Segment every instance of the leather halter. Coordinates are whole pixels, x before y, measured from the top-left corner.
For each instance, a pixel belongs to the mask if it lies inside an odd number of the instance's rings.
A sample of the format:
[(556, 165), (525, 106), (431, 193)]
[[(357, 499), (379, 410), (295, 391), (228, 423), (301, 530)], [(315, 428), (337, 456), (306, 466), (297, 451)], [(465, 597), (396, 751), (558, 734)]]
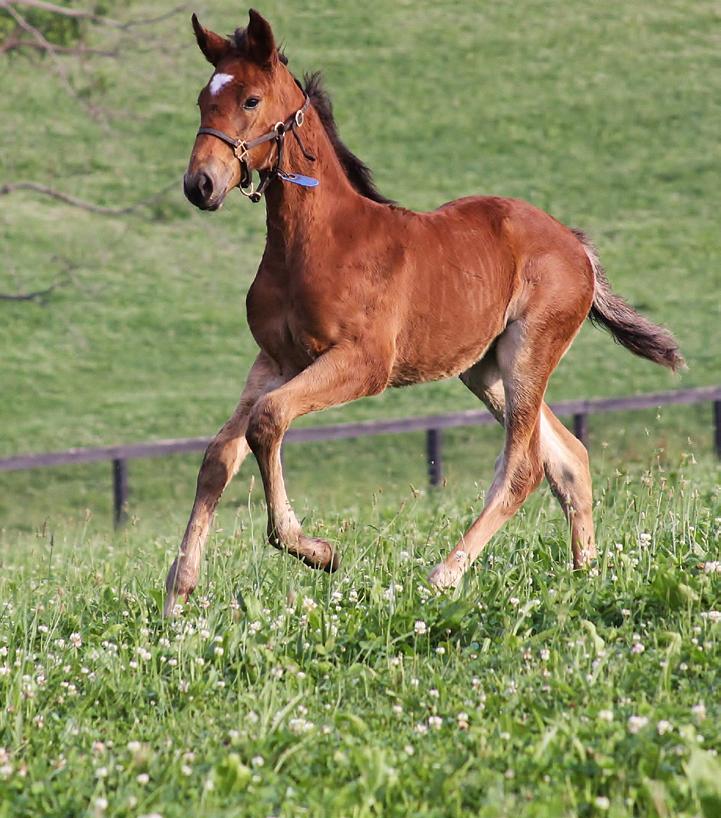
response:
[[(236, 139), (217, 129), (206, 127), (199, 128), (197, 134), (214, 136), (231, 147), (241, 167), (241, 177), (237, 186), (242, 194), (249, 198), (252, 203), (259, 202), (268, 185), (277, 177), (291, 181), (294, 174), (286, 174), (280, 167), (282, 161), (285, 136), (287, 132), (292, 132), (305, 158), (313, 162), (317, 158), (307, 151), (298, 133), (305, 120), (305, 115), (310, 105), (310, 99), (306, 94), (303, 106), (285, 120), (277, 122), (271, 130), (251, 140)], [(275, 163), (270, 170), (260, 172), (261, 180), (257, 188), (253, 186), (251, 169), (248, 163), (248, 152), (257, 146), (275, 140), (277, 150)]]

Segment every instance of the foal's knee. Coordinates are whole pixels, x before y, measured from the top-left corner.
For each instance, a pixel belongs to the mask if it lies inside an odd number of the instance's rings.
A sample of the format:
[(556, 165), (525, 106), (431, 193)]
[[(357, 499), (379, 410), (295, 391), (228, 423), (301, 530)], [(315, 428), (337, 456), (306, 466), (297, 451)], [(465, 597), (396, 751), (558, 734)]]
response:
[(533, 491), (537, 488), (543, 477), (544, 472), (540, 454), (535, 451), (527, 451), (512, 464), (507, 473), (507, 503), (514, 511), (518, 509)]
[(262, 450), (266, 450), (279, 440), (285, 432), (287, 425), (284, 420), (281, 408), (271, 395), (267, 395), (260, 398), (255, 404), (250, 413), (246, 434), (246, 439), (252, 451), (256, 454)]

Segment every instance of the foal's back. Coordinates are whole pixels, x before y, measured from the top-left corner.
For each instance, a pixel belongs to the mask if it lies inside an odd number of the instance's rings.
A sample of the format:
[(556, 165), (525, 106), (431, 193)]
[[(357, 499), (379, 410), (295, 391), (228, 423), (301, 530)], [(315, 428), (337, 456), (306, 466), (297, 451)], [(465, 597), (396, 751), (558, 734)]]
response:
[(458, 375), (480, 359), (508, 324), (543, 306), (548, 318), (573, 316), (579, 323), (589, 313), (593, 292), (593, 273), (582, 245), (572, 231), (546, 213), (521, 200), (496, 197), (468, 197), (448, 203), (429, 213), (387, 212), (392, 222), (395, 218), (406, 249), (397, 302), (399, 326), (392, 385), (401, 385)]

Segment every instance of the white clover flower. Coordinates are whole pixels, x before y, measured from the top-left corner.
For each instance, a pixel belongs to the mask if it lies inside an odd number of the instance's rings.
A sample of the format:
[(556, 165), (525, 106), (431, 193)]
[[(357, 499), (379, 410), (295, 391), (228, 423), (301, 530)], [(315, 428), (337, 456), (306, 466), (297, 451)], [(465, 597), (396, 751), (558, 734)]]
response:
[(81, 634), (77, 632), (74, 632), (70, 634), (69, 640), (72, 646), (77, 649), (81, 647), (82, 641)]
[(415, 727), (415, 731), (418, 733), (422, 735), (427, 733), (428, 729), (427, 725), (422, 723), (418, 723)]
[(673, 726), (669, 721), (665, 720), (660, 720), (657, 724), (656, 728), (659, 735), (662, 736), (669, 732), (673, 731)]
[(98, 797), (94, 803), (95, 807), (98, 812), (103, 812), (107, 809), (108, 805), (108, 800), (103, 797)]
[(253, 767), (258, 768), (264, 766), (264, 758), (260, 755), (256, 755), (251, 759), (251, 763)]
[(96, 777), (100, 779), (105, 778), (108, 776), (108, 768), (103, 766), (96, 769), (95, 774)]
[(721, 573), (721, 561), (708, 561), (703, 564), (703, 569), (705, 573)]
[(435, 730), (441, 729), (443, 723), (443, 719), (438, 716), (430, 716), (428, 720), (429, 727)]
[(465, 712), (460, 712), (457, 716), (457, 721), (459, 729), (463, 730), (467, 730), (469, 726), (469, 715)]
[(394, 704), (392, 708), (392, 712), (393, 711), (395, 715), (399, 716), (403, 713), (403, 709), (402, 705), (398, 704)]
[(702, 701), (695, 705), (691, 709), (693, 714), (697, 719), (699, 721), (703, 721), (706, 717), (706, 710), (705, 705)]
[(291, 732), (297, 735), (310, 731), (313, 727), (313, 723), (303, 718), (294, 718), (289, 721), (288, 726)]
[(633, 715), (629, 717), (627, 726), (630, 733), (635, 734), (639, 733), (648, 723), (648, 718), (644, 716), (639, 716)]
[(600, 810), (605, 811), (609, 810), (610, 806), (610, 800), (605, 796), (598, 796), (595, 800), (595, 804), (596, 808)]
[(315, 600), (311, 598), (306, 596), (304, 597), (302, 602), (302, 606), (305, 611), (309, 613), (316, 609), (318, 606)]
[(144, 785), (148, 783), (150, 779), (150, 776), (146, 773), (141, 773), (137, 775), (136, 780), (140, 785)]
[(646, 650), (644, 646), (641, 642), (637, 642), (632, 645), (631, 652), (636, 655), (641, 654)]
[(426, 634), (428, 629), (426, 623), (422, 620), (416, 620), (414, 627), (415, 635), (422, 635)]
[(609, 709), (605, 709), (598, 712), (598, 717), (601, 721), (612, 722), (614, 717), (613, 712)]
[(519, 598), (514, 596), (509, 598), (509, 602), (512, 607), (516, 607), (518, 606), (520, 602)]
[(223, 647), (218, 646), (214, 648), (214, 655), (218, 657), (222, 657), (224, 655), (224, 651)]
[(408, 744), (404, 747), (404, 751), (407, 755), (411, 756), (414, 755), (415, 751), (412, 745)]
[(701, 615), (702, 618), (712, 623), (716, 623), (721, 622), (721, 611), (715, 610), (709, 610), (711, 611), (702, 612)]

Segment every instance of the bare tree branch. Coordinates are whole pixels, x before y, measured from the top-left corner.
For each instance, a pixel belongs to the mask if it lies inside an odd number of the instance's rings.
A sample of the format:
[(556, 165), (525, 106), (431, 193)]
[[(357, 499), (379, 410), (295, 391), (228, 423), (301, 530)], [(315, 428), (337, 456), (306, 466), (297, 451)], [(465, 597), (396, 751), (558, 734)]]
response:
[[(75, 48), (56, 45), (54, 47), (56, 54), (76, 56), (81, 57), (87, 55), (114, 58), (118, 57), (118, 52), (92, 48), (82, 45)], [(0, 45), (0, 54), (9, 52), (17, 49), (28, 48), (37, 50), (46, 51), (45, 47), (36, 41), (20, 38), (11, 33)]]
[(103, 24), (122, 29), (151, 24), (164, 20), (190, 7), (188, 3), (183, 3), (156, 17), (132, 19), (124, 22), (100, 15), (88, 10), (69, 8), (41, 0), (0, 0), (0, 8), (8, 7), (12, 4), (76, 19), (87, 19), (95, 23)]
[(0, 7), (5, 7), (9, 6), (11, 1), (15, 5), (48, 12), (59, 15), (76, 19), (88, 19), (94, 22), (103, 23), (110, 25), (117, 26), (122, 24), (109, 18), (101, 16), (89, 11), (61, 6), (42, 0), (1, 0)]
[(0, 196), (7, 195), (16, 191), (25, 190), (48, 196), (70, 205), (96, 214), (108, 216), (122, 216), (149, 205), (160, 199), (172, 189), (177, 187), (178, 181), (173, 181), (152, 195), (131, 205), (119, 208), (106, 207), (82, 200), (69, 194), (64, 193), (48, 186), (33, 182), (11, 182), (0, 185)]
[(174, 16), (181, 12), (186, 11), (190, 8), (190, 4), (186, 2), (178, 5), (160, 15), (149, 18), (142, 18), (134, 19), (118, 24), (118, 27), (125, 30), (135, 27), (154, 24)]
[(94, 106), (82, 100), (73, 87), (62, 63), (58, 58), (55, 45), (49, 42), (39, 30), (28, 22), (7, 0), (0, 0), (0, 8), (5, 8), (20, 28), (30, 35), (38, 43), (38, 47), (45, 51), (51, 59), (56, 69), (56, 73), (70, 95), (87, 108), (92, 115), (96, 115), (99, 111)]
[(60, 282), (56, 282), (45, 289), (16, 294), (0, 293), (0, 301), (30, 301), (34, 300), (43, 301), (59, 286)]

